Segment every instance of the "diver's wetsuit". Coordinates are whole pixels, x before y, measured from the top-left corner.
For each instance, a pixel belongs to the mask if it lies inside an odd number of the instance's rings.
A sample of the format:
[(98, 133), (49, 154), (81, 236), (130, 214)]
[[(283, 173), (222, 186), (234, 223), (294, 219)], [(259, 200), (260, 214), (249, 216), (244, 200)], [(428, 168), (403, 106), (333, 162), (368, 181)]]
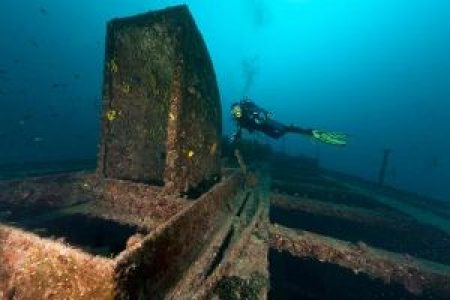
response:
[(251, 101), (247, 100), (243, 100), (232, 105), (232, 114), (238, 126), (237, 132), (232, 135), (231, 139), (232, 143), (238, 141), (241, 137), (243, 128), (250, 132), (257, 131), (262, 132), (271, 137), (277, 139), (288, 133), (296, 133), (311, 136), (313, 135), (313, 129), (306, 129), (296, 126), (290, 125), (286, 125), (271, 118), (271, 114), (267, 111), (259, 107)]

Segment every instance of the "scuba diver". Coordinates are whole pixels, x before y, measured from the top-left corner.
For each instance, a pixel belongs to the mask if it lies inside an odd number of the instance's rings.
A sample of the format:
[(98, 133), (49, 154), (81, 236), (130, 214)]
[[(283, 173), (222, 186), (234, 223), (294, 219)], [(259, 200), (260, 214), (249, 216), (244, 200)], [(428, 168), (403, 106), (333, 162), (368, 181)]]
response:
[(347, 135), (342, 133), (325, 131), (314, 129), (308, 129), (293, 125), (286, 125), (273, 119), (271, 113), (259, 107), (247, 97), (237, 103), (234, 103), (231, 107), (231, 114), (237, 125), (237, 130), (230, 138), (230, 143), (235, 143), (240, 140), (243, 128), (250, 132), (257, 131), (262, 132), (270, 137), (277, 139), (288, 133), (301, 134), (312, 138), (323, 143), (340, 146), (345, 146), (347, 143)]

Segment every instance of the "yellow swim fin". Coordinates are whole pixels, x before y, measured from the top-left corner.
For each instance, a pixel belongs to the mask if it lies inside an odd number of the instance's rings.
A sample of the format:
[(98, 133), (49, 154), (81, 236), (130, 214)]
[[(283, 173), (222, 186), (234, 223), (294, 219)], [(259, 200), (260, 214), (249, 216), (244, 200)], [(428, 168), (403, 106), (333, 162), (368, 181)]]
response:
[(323, 143), (340, 146), (343, 146), (347, 145), (348, 136), (346, 134), (337, 132), (333, 132), (317, 130), (313, 130), (312, 132), (313, 134), (313, 138)]

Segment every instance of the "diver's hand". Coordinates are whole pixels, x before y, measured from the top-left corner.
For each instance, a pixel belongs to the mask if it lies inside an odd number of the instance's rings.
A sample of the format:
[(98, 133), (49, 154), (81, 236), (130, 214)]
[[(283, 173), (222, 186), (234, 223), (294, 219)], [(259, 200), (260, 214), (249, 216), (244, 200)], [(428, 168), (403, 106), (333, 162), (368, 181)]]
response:
[(317, 130), (313, 130), (312, 133), (313, 133), (313, 137), (314, 139), (324, 143), (329, 144), (340, 146), (345, 146), (347, 143), (348, 137), (346, 134), (342, 133), (334, 132), (330, 132)]
[(238, 137), (238, 133), (236, 132), (232, 134), (231, 134), (228, 140), (230, 144), (233, 144), (237, 142)]

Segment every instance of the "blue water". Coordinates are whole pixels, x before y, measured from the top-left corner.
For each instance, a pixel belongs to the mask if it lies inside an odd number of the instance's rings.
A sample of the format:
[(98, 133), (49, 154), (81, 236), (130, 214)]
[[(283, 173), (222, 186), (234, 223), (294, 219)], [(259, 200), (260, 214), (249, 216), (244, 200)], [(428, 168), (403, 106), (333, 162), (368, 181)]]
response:
[[(450, 98), (450, 1), (446, 0), (272, 0), (252, 0), (210, 1), (199, 0), (187, 2), (207, 43), (214, 64), (223, 104), (225, 134), (231, 133), (233, 126), (228, 111), (230, 104), (245, 95), (252, 97), (257, 103), (274, 112), (275, 117), (288, 123), (347, 132), (352, 137), (348, 147), (338, 149), (324, 145), (317, 145), (305, 138), (289, 136), (279, 141), (273, 141), (261, 136), (256, 137), (286, 151), (320, 157), (322, 166), (375, 180), (385, 147), (393, 150), (386, 180), (388, 184), (450, 201)], [(13, 162), (87, 158), (95, 157), (98, 145), (100, 104), (106, 22), (114, 17), (125, 16), (184, 2), (175, 1), (113, 0), (107, 1), (1, 0), (0, 8), (0, 164)]]

